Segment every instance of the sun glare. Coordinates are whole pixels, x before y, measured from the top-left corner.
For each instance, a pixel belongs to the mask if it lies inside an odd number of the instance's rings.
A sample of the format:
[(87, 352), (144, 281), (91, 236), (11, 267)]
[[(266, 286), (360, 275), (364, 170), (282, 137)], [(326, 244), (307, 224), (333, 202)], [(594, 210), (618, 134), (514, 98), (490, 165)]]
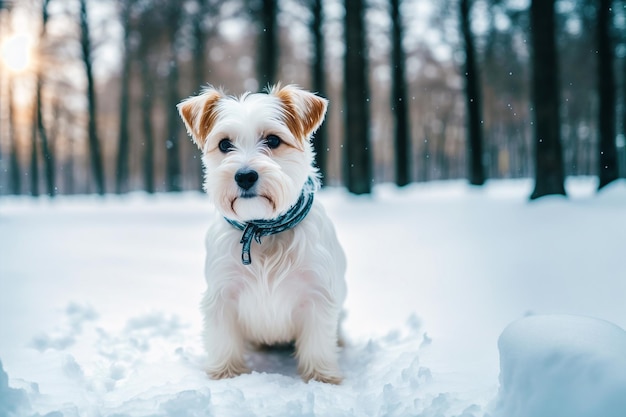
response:
[(1, 44), (1, 53), (0, 55), (3, 66), (13, 72), (17, 73), (26, 71), (32, 65), (32, 42), (30, 37), (26, 34), (21, 33), (8, 36)]

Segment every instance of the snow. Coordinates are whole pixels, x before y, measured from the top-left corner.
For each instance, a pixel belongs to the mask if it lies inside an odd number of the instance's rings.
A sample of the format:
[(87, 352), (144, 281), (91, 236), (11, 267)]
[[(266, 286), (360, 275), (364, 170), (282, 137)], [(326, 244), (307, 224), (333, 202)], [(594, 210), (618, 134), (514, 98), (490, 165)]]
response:
[(511, 417), (533, 416), (538, 417), (623, 417), (626, 410), (626, 332), (616, 325), (599, 319), (570, 315), (546, 315), (527, 317), (514, 322), (505, 329), (499, 340), (501, 371), (500, 379), (501, 387), (494, 416)]
[[(569, 198), (553, 197), (528, 202), (533, 183), (528, 180), (491, 181), (484, 188), (473, 188), (460, 181), (415, 184), (401, 189), (388, 185), (376, 186), (373, 196), (354, 197), (339, 189), (328, 189), (318, 194), (334, 222), (348, 258), (346, 317), (343, 327), (348, 343), (340, 355), (345, 381), (341, 386), (302, 382), (297, 375), (295, 362), (288, 352), (253, 352), (248, 359), (255, 372), (231, 380), (211, 381), (202, 373), (201, 318), (198, 307), (203, 288), (203, 237), (210, 207), (202, 194), (61, 197), (55, 200), (5, 197), (0, 200), (0, 416), (305, 416), (398, 416), (517, 417), (530, 410), (538, 417), (557, 406), (552, 416), (597, 417), (580, 402), (556, 401), (584, 389), (588, 396), (579, 396), (606, 417), (626, 415), (626, 404), (610, 400), (611, 392), (623, 393), (626, 350), (622, 328), (626, 328), (626, 281), (621, 253), (626, 229), (626, 183), (622, 180), (596, 195), (594, 179), (576, 178), (567, 182)], [(545, 357), (559, 359), (545, 367)]]

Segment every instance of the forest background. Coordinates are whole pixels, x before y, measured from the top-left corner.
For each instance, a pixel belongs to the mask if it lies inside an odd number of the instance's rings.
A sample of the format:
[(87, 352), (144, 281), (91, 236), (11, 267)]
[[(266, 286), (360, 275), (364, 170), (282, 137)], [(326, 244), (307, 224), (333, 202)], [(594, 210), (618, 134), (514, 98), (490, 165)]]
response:
[(626, 0), (226, 0), (0, 0), (0, 195), (19, 194), (41, 195), (201, 190), (202, 172), (199, 152), (187, 136), (174, 106), (209, 83), (237, 95), (279, 81), (297, 84), (331, 99), (327, 121), (313, 139), (325, 185), (342, 185), (355, 194), (369, 193), (373, 184), (392, 181), (401, 186), (418, 181), (464, 178), (478, 187), (490, 178), (535, 177), (536, 185), (531, 198), (564, 193), (563, 178), (576, 175), (599, 176), (599, 188), (626, 174)]

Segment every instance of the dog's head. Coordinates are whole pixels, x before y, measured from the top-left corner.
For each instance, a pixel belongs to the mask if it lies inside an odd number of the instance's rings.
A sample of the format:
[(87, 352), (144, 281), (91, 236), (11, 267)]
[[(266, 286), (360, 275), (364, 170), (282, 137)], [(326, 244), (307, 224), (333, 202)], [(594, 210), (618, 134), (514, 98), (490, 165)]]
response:
[(207, 87), (200, 95), (188, 98), (178, 105), (178, 109), (190, 135), (201, 151), (205, 170), (205, 189), (221, 213), (228, 218), (241, 221), (274, 218), (286, 211), (297, 201), (304, 185), (309, 177), (317, 178), (317, 172), (313, 165), (314, 154), (310, 140), (312, 134), (323, 121), (327, 107), (327, 100), (292, 85), (282, 87), (278, 85), (268, 89), (266, 93), (246, 93), (239, 97), (228, 96), (213, 87)]

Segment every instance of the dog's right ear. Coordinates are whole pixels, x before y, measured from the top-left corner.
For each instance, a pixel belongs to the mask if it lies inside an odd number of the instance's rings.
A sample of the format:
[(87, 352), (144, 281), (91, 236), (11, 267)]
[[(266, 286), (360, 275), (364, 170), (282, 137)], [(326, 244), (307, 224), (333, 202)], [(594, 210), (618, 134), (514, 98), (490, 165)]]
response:
[(205, 89), (197, 96), (189, 97), (177, 105), (179, 113), (185, 124), (187, 131), (201, 151), (203, 150), (208, 134), (211, 130), (217, 118), (217, 104), (219, 99), (223, 97), (223, 93), (210, 86)]

